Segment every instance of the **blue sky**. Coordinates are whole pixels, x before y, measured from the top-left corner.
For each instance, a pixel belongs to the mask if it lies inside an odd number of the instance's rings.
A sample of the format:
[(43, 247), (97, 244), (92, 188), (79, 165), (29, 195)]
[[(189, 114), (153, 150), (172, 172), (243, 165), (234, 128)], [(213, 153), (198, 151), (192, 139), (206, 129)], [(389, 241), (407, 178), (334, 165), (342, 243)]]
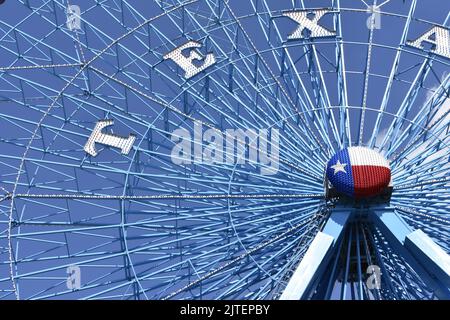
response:
[[(82, 30), (74, 32), (66, 27), (66, 0), (44, 1), (39, 0), (19, 1), (6, 0), (0, 7), (0, 187), (22, 193), (136, 194), (235, 192), (262, 192), (262, 186), (273, 192), (323, 192), (322, 183), (289, 171), (286, 166), (274, 179), (259, 176), (259, 169), (249, 163), (242, 168), (197, 166), (177, 167), (170, 161), (171, 147), (170, 133), (179, 128), (193, 129), (192, 117), (221, 129), (278, 127), (285, 133), (281, 139), (281, 157), (289, 162), (303, 164), (316, 175), (321, 175), (326, 158), (341, 147), (334, 134), (330, 114), (334, 116), (339, 130), (340, 109), (336, 47), (339, 36), (308, 40), (287, 40), (298, 25), (282, 13), (303, 8), (335, 8), (320, 20), (320, 25), (334, 31), (338, 1), (266, 1), (229, 1), (231, 10), (221, 2), (200, 1), (187, 5), (185, 10), (175, 9), (168, 14), (162, 13), (178, 5), (178, 1), (103, 1), (100, 6), (90, 0), (71, 0), (69, 4), (80, 6)], [(369, 145), (397, 52), (402, 53), (373, 148), (379, 149), (387, 132), (429, 52), (402, 45), (400, 41), (412, 0), (393, 0), (382, 2), (380, 24), (373, 32), (369, 69), (366, 74), (370, 32), (366, 24), (368, 18), (367, 5), (378, 4), (367, 1), (341, 0), (342, 35), (347, 89), (351, 144), (358, 144), (360, 106), (366, 106), (362, 143)], [(92, 269), (85, 274), (84, 283), (127, 283), (122, 271), (115, 267), (128, 259), (136, 265), (136, 270), (126, 270), (129, 274), (147, 272), (144, 255), (113, 255), (104, 261), (104, 268), (86, 260), (85, 256), (124, 251), (121, 229), (100, 229), (91, 234), (80, 232), (58, 232), (60, 225), (76, 223), (98, 225), (123, 223), (122, 204), (58, 200), (54, 202), (24, 200), (15, 202), (14, 219), (54, 223), (55, 232), (47, 234), (48, 225), (24, 226), (16, 232), (36, 232), (36, 238), (23, 239), (16, 247), (18, 258), (38, 258), (39, 262), (19, 264), (20, 273), (62, 265), (82, 263)], [(391, 157), (414, 137), (403, 133), (416, 128), (412, 123), (428, 123), (419, 116), (429, 113), (432, 119), (445, 108), (424, 108), (425, 104), (448, 74), (449, 59), (432, 55), (430, 68), (401, 122), (386, 141), (382, 152)], [(130, 132), (137, 136), (135, 147), (129, 156), (123, 156), (118, 150), (104, 148), (96, 158), (86, 157), (83, 147), (97, 120), (115, 118), (113, 132), (126, 137)], [(163, 55), (189, 40), (202, 43), (201, 54), (214, 53), (218, 63), (188, 81), (173, 61), (164, 60)], [(450, 2), (439, 0), (418, 0), (407, 36), (408, 40), (416, 39), (435, 24), (443, 25), (449, 13)], [(187, 201), (182, 204), (157, 201), (153, 203), (126, 203), (127, 221), (139, 223), (147, 211), (149, 216), (188, 210), (208, 213), (211, 208), (206, 201)], [(28, 279), (20, 285), (26, 297), (64, 291), (65, 267), (42, 273), (42, 279)], [(4, 202), (0, 204), (1, 224), (0, 280), (8, 278), (9, 270), (5, 228), (10, 212), (9, 204)], [(132, 249), (151, 244), (157, 233), (129, 228), (127, 245)], [(176, 248), (148, 252), (164, 261), (159, 266), (164, 266), (176, 259)], [(298, 116), (291, 108), (301, 109), (312, 129), (298, 123)], [(67, 293), (67, 297), (75, 298), (97, 292), (94, 287), (79, 293)], [(162, 14), (122, 40), (121, 36), (147, 20)], [(198, 220), (186, 221), (181, 219), (181, 226), (197, 227)], [(227, 201), (217, 201), (214, 206), (231, 210)], [(322, 153), (313, 136), (317, 135), (327, 151)], [(160, 279), (141, 284), (158, 287)], [(95, 59), (89, 67), (80, 71), (85, 62)], [(243, 248), (253, 245), (255, 240), (243, 242)], [(155, 289), (149, 293), (152, 298), (160, 298)], [(9, 282), (0, 281), (0, 288), (8, 288)], [(122, 294), (121, 287), (107, 294)], [(78, 252), (68, 259), (65, 251)], [(167, 285), (174, 291), (181, 284)], [(173, 253), (174, 257), (166, 261), (162, 258)], [(39, 294), (41, 288), (56, 287)], [(236, 25), (233, 16), (239, 17), (240, 26)], [(293, 213), (284, 218), (296, 220)], [(20, 162), (26, 149), (26, 161)], [(35, 131), (37, 122), (43, 127)], [(174, 109), (163, 108), (165, 103)], [(390, 149), (399, 140), (400, 145)]]

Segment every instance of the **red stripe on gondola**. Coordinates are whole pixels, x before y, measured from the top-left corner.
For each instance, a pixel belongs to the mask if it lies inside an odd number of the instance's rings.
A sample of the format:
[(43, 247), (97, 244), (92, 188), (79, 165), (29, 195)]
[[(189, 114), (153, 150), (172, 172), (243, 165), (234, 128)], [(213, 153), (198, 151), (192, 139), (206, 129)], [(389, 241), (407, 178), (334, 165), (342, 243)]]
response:
[(391, 177), (391, 172), (389, 168), (384, 167), (380, 166), (362, 165), (358, 165), (356, 166), (352, 166), (352, 173), (354, 184), (354, 193), (355, 197), (359, 198), (364, 197), (375, 195), (381, 193), (388, 185), (390, 181)]

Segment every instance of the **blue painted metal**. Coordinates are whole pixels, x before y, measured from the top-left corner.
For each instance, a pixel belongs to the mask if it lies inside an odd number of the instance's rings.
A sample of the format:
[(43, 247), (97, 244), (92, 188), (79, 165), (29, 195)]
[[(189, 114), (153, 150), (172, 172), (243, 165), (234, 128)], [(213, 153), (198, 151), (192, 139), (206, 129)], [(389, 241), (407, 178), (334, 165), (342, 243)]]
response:
[(402, 219), (397, 215), (393, 209), (388, 209), (381, 211), (375, 211), (374, 216), (377, 222), (381, 222), (380, 225), (383, 229), (385, 235), (390, 237), (392, 241), (396, 242), (398, 244), (403, 245), (407, 236), (407, 235), (411, 233), (411, 229), (409, 225)]
[(415, 230), (407, 235), (404, 244), (405, 248), (409, 250), (412, 254), (419, 262), (423, 266), (428, 270), (430, 274), (449, 288), (450, 288), (450, 255), (448, 254), (422, 231), (420, 230)]
[(415, 261), (409, 260), (409, 262), (416, 265), (416, 270), (429, 285), (434, 288), (436, 294), (439, 298), (450, 299), (450, 255), (446, 252), (421, 230), (414, 230), (396, 213), (394, 208), (387, 208), (375, 210), (371, 216), (374, 222), (383, 230), (383, 234), (389, 239), (392, 246), (394, 247), (406, 257), (412, 256)]
[(298, 300), (306, 298), (313, 285), (322, 275), (332, 255), (336, 254), (337, 243), (341, 238), (346, 225), (352, 211), (348, 210), (335, 210), (328, 219), (322, 231), (317, 234), (311, 243), (306, 253), (294, 272), (282, 294), (279, 300)]
[[(432, 0), (392, 1), (383, 6), (382, 29), (369, 31), (364, 25), (349, 29), (346, 21), (365, 21), (368, 16), (361, 2), (330, 0), (326, 7), (333, 10), (322, 22), (335, 28), (336, 38), (286, 40), (293, 26), (282, 14), (285, 10), (318, 9), (315, 0), (277, 2), (260, 0), (230, 3), (222, 0), (118, 1), (81, 1), (82, 30), (72, 33), (65, 25), (67, 0), (6, 1), (0, 13), (14, 6), (14, 15), (2, 15), (0, 25), (0, 299), (33, 299), (56, 298), (79, 299), (263, 299), (278, 297), (295, 264), (310, 260), (318, 266), (303, 283), (305, 296), (314, 297), (309, 289), (314, 287), (327, 298), (430, 299), (437, 297), (429, 292), (448, 282), (447, 258), (442, 258), (429, 238), (449, 253), (450, 207), (448, 177), (449, 121), (446, 103), (450, 87), (449, 60), (403, 46), (419, 26), (429, 22), (448, 27), (450, 14), (442, 22), (421, 15)], [(348, 234), (342, 229), (345, 221), (335, 203), (323, 199), (323, 172), (326, 161), (338, 150), (356, 144), (367, 145), (390, 158), (394, 188), (390, 204), (407, 225), (393, 220), (388, 215), (374, 227), (366, 217), (373, 204), (351, 206), (356, 215)], [(243, 167), (223, 164), (177, 166), (170, 160), (171, 134), (177, 128), (192, 130), (194, 122), (203, 123), (205, 130), (279, 128), (281, 135), (280, 172), (273, 176), (262, 176), (254, 162)], [(119, 132), (134, 132), (138, 140), (128, 157), (105, 147), (98, 158), (87, 157), (82, 149), (96, 121), (107, 118), (115, 119)], [(217, 65), (187, 81), (175, 64), (164, 63), (162, 56), (188, 39), (201, 42), (204, 51), (215, 52)], [(365, 284), (365, 268), (370, 263), (381, 265), (383, 289), (370, 291)], [(79, 265), (84, 276), (80, 290), (66, 288), (67, 266)], [(397, 21), (398, 35), (389, 31), (389, 20)], [(372, 46), (372, 59), (357, 59)], [(395, 227), (394, 235), (382, 228), (385, 223)], [(334, 211), (325, 224), (323, 210)], [(289, 199), (285, 194), (313, 195)], [(426, 233), (411, 233), (407, 224)], [(418, 261), (413, 268), (407, 262), (410, 256)], [(323, 235), (311, 246), (319, 229)], [(322, 266), (330, 267), (331, 272), (323, 272)], [(357, 119), (364, 112), (364, 122)], [(179, 198), (163, 198), (168, 194)]]
[(323, 232), (319, 232), (311, 243), (301, 262), (290, 279), (279, 300), (299, 300), (305, 297), (314, 282), (320, 275), (320, 271), (323, 271), (324, 265), (332, 252), (333, 245), (335, 242), (335, 238)]

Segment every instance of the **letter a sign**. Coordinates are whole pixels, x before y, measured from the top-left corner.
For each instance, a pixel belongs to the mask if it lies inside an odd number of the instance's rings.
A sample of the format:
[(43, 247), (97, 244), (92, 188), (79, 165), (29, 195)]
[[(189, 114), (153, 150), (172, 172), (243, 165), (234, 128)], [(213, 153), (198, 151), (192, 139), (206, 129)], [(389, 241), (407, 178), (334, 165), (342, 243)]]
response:
[(429, 51), (439, 55), (450, 59), (450, 47), (449, 43), (450, 39), (450, 32), (449, 30), (439, 26), (435, 26), (417, 39), (413, 41), (408, 41), (407, 45), (418, 48), (419, 49), (423, 49), (423, 42), (431, 44), (435, 47)]

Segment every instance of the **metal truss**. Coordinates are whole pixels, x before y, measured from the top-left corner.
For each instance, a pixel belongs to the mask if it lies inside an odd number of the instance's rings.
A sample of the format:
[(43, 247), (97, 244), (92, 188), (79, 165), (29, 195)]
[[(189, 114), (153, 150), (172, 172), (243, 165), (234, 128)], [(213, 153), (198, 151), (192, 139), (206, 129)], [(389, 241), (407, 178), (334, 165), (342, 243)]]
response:
[[(431, 241), (448, 256), (450, 250), (449, 112), (450, 60), (425, 47), (423, 51), (406, 44), (434, 26), (449, 29), (449, 6), (444, 17), (429, 17), (423, 9), (430, 1), (385, 2), (379, 12), (386, 29), (363, 25), (371, 11), (363, 1), (329, 0), (319, 9), (314, 1), (271, 1), (177, 0), (132, 2), (125, 0), (33, 0), (6, 1), (0, 9), (14, 7), (14, 16), (0, 16), (0, 299), (267, 299), (290, 298), (327, 299), (425, 299), (448, 298), (446, 269), (436, 279), (425, 266), (431, 249), (416, 250), (405, 239), (395, 242), (398, 227), (387, 226), (377, 213), (387, 211), (406, 224), (410, 233), (421, 229), (420, 241)], [(247, 161), (245, 165), (196, 161), (183, 165), (175, 164), (171, 156), (173, 131), (182, 128), (192, 132), (197, 124), (221, 134), (228, 129), (255, 130), (273, 128), (280, 131), (280, 156), (278, 174), (262, 175), (260, 162)], [(324, 198), (324, 165), (337, 150), (354, 145), (364, 145), (379, 151), (390, 161), (394, 188), (389, 203), (342, 204), (335, 199)], [(129, 153), (99, 145), (95, 158), (83, 150), (98, 120), (114, 119), (113, 134), (137, 137)], [(198, 43), (198, 56), (214, 53), (214, 63), (186, 79), (182, 66), (167, 58), (167, 54), (189, 41)], [(285, 12), (327, 10), (320, 23), (335, 36), (288, 38), (298, 26)], [(296, 282), (296, 270), (325, 242), (329, 246), (308, 279)], [(81, 29), (72, 31), (66, 24), (66, 10), (69, 5), (80, 5)], [(369, 265), (381, 268), (380, 287), (373, 288), (367, 283)], [(70, 268), (76, 266), (80, 269), (81, 285), (76, 288), (68, 286)], [(336, 215), (348, 212), (341, 228), (330, 227)], [(351, 22), (363, 21), (357, 31)]]

